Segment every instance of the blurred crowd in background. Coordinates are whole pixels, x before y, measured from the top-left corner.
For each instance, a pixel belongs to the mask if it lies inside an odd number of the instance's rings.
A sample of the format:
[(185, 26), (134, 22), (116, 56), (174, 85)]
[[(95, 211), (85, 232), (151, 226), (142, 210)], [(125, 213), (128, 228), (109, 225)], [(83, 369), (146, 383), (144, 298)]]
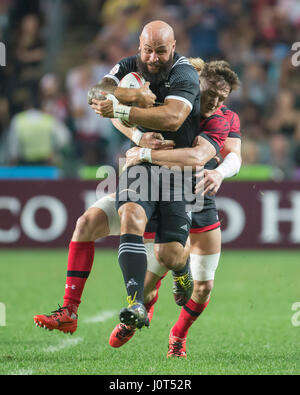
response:
[(117, 165), (118, 158), (128, 147), (128, 141), (114, 128), (109, 120), (98, 117), (87, 103), (87, 90), (104, 76), (120, 59), (137, 53), (139, 35), (143, 26), (151, 20), (160, 19), (170, 24), (174, 29), (177, 42), (177, 52), (189, 56), (201, 57), (205, 60), (226, 59), (241, 78), (241, 88), (230, 96), (226, 104), (239, 114), (241, 120), (243, 165), (251, 167), (264, 166), (272, 169), (271, 178), (278, 180), (289, 179), (300, 180), (300, 67), (292, 64), (292, 44), (300, 41), (300, 2), (296, 0), (156, 0), (0, 0), (0, 41), (6, 45), (6, 67), (0, 67), (0, 165), (52, 165), (60, 167), (65, 177), (77, 177), (81, 168), (104, 164)]

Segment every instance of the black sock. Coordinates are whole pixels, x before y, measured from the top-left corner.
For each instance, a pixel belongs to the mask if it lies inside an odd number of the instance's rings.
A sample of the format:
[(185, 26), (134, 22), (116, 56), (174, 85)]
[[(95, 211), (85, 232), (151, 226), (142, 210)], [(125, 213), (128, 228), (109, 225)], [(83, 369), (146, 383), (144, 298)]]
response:
[(186, 262), (186, 264), (182, 269), (174, 271), (173, 269), (172, 273), (176, 276), (181, 276), (187, 273), (189, 268), (190, 256), (189, 256)]
[(144, 283), (147, 267), (147, 259), (146, 250), (144, 244), (143, 237), (138, 235), (130, 234), (125, 234), (120, 236), (119, 257), (119, 263), (122, 271), (125, 284), (127, 290), (127, 294), (133, 299), (136, 293), (135, 300), (143, 304), (144, 298)]

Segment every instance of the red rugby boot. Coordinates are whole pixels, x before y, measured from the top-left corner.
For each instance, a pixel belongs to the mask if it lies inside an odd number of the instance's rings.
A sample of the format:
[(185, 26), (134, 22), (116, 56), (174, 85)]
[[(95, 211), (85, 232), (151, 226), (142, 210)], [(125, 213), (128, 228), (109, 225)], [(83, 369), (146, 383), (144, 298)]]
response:
[(64, 307), (59, 307), (59, 309), (52, 311), (52, 315), (34, 315), (34, 321), (37, 326), (44, 328), (51, 331), (51, 330), (55, 329), (63, 332), (72, 334), (76, 331), (77, 327), (77, 322), (78, 318), (77, 314), (68, 311), (68, 306)]
[(130, 340), (133, 336), (135, 334), (136, 328), (120, 323), (114, 329), (110, 336), (109, 341), (110, 346), (117, 348), (122, 346)]
[(167, 358), (178, 357), (182, 358), (186, 358), (187, 357), (186, 352), (186, 338), (182, 339), (178, 337), (172, 335), (172, 329), (169, 336), (169, 346), (167, 356)]

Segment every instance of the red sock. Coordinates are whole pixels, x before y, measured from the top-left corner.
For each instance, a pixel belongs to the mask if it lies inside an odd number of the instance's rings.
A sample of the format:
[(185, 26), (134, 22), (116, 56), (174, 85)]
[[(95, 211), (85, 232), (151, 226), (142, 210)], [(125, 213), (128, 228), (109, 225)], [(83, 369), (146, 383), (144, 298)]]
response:
[[(155, 297), (153, 299), (147, 303), (146, 302), (145, 306), (148, 313), (149, 311), (153, 305), (157, 302), (158, 298), (159, 294), (158, 296), (158, 291), (161, 285), (161, 280), (165, 277), (167, 273), (159, 279), (155, 286), (157, 290)], [(151, 318), (152, 320), (152, 316), (151, 314)]]
[(79, 305), (81, 302), (81, 296), (83, 292), (86, 281), (90, 273), (93, 263), (95, 246), (94, 248), (94, 242), (77, 242), (71, 241), (69, 247), (69, 251), (67, 269), (67, 275), (63, 307), (68, 306), (71, 308), (72, 312), (76, 313)]
[(150, 309), (157, 301), (158, 297), (158, 290), (156, 294), (156, 295), (152, 300), (145, 304), (145, 307), (147, 311), (148, 313)]
[(167, 271), (161, 278), (160, 276), (160, 278), (156, 284), (156, 288), (158, 291), (161, 285), (161, 280), (163, 280), (166, 276), (168, 273)]
[(209, 300), (203, 304), (199, 304), (190, 299), (186, 305), (182, 307), (179, 317), (175, 325), (173, 326), (172, 331), (173, 336), (179, 337), (179, 338), (183, 339), (187, 337), (187, 334), (190, 327), (197, 319), (207, 306), (209, 302)]

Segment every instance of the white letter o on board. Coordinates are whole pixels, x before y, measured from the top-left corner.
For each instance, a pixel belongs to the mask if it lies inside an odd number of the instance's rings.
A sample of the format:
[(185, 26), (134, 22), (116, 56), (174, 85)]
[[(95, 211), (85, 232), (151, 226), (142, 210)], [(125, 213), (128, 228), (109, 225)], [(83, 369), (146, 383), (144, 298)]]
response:
[[(36, 241), (44, 242), (48, 242), (53, 240), (57, 238), (62, 234), (66, 227), (67, 223), (67, 214), (65, 206), (56, 198), (49, 196), (41, 196), (32, 197), (26, 204), (22, 212), (20, 220), (22, 228), (25, 234), (32, 239)], [(41, 208), (47, 209), (51, 215), (51, 223), (49, 227), (45, 229), (38, 226), (35, 220), (35, 215), (36, 211)]]

